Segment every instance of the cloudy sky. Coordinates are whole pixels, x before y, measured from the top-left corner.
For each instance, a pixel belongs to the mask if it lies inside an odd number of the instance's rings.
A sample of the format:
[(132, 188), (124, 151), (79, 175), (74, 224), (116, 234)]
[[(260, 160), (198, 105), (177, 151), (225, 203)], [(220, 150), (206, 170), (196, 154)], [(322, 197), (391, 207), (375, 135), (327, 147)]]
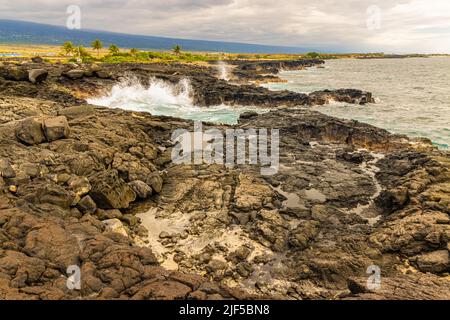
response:
[(0, 0), (0, 18), (32, 21), (65, 26), (68, 15), (65, 11), (69, 5), (77, 5), (81, 8), (83, 29), (93, 29), (147, 35), (154, 35), (184, 38), (244, 42), (264, 44), (283, 45), (345, 51), (424, 52), (443, 52), (450, 53), (450, 0), (264, 0), (69, 0)]

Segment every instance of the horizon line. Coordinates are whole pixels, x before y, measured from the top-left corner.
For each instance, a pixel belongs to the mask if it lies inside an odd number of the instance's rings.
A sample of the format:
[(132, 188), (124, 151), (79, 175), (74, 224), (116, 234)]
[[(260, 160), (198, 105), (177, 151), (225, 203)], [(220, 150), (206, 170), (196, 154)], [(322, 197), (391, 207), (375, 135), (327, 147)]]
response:
[[(325, 54), (347, 55), (354, 54), (378, 54), (403, 56), (412, 55), (424, 55), (428, 56), (439, 55), (450, 55), (450, 53), (443, 52), (429, 53), (413, 52), (405, 53), (385, 52), (381, 51), (377, 52), (360, 51), (356, 50), (355, 51), (325, 50), (316, 49), (296, 46), (292, 46), (271, 44), (266, 44), (246, 42), (219, 40), (211, 40), (192, 38), (177, 38), (173, 36), (166, 36), (132, 33), (111, 31), (100, 29), (83, 28), (77, 29), (69, 29), (64, 26), (27, 20), (0, 18), (0, 21), (11, 22), (25, 23), (64, 29), (75, 32), (100, 33), (104, 33), (114, 35), (133, 37), (148, 37), (169, 40), (192, 41), (196, 41), (210, 43), (218, 43), (234, 45), (241, 45), (271, 48), (274, 49), (278, 48), (283, 49), (300, 50), (298, 51), (309, 49), (303, 53), (315, 52)], [(7, 44), (26, 45), (31, 43), (25, 42), (2, 42), (0, 39), (0, 44)], [(269, 53), (272, 54), (286, 54), (293, 55), (297, 54), (301, 55), (302, 53), (286, 53), (280, 52), (278, 53)], [(164, 51), (164, 49), (148, 48), (144, 48), (148, 50), (160, 50)], [(209, 51), (193, 50), (189, 50), (193, 52), (207, 52)], [(44, 45), (52, 46), (52, 44), (41, 43)], [(227, 54), (232, 52), (223, 52)]]

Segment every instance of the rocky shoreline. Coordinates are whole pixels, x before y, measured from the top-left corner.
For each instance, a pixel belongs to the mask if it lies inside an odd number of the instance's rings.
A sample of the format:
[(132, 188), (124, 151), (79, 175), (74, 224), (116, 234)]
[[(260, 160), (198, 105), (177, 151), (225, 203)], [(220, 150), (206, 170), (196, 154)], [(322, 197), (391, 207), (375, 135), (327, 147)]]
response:
[[(296, 63), (237, 63), (231, 82), (218, 80), (215, 66), (171, 64), (133, 64), (86, 66), (47, 64), (39, 61), (19, 64), (5, 63), (0, 67), (0, 294), (1, 299), (252, 299), (450, 299), (450, 155), (436, 149), (425, 139), (409, 139), (366, 124), (333, 118), (314, 111), (312, 107), (333, 100), (362, 104), (374, 101), (370, 93), (352, 89), (318, 92), (308, 95), (289, 92), (273, 92), (250, 83), (260, 76), (275, 75), (281, 69), (310, 67), (323, 62), (311, 61)], [(236, 128), (276, 128), (280, 130), (280, 171), (274, 176), (262, 176), (256, 166), (225, 167), (218, 165), (174, 165), (171, 160), (171, 133), (178, 128), (193, 130), (192, 121), (87, 105), (84, 98), (100, 95), (125, 77), (133, 77), (145, 85), (151, 77), (174, 83), (188, 77), (192, 86), (195, 103), (205, 107), (218, 104), (249, 105), (274, 109), (266, 114), (243, 114)], [(67, 285), (67, 267), (76, 265), (81, 269), (81, 290), (68, 290)], [(381, 289), (367, 289), (367, 267), (377, 265), (382, 272)], [(225, 129), (230, 127), (205, 124), (205, 128)]]

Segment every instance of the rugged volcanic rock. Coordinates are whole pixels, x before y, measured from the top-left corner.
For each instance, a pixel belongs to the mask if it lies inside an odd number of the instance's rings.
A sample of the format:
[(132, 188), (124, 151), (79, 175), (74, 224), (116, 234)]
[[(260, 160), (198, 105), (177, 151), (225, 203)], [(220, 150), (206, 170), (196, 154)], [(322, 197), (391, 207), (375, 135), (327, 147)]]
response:
[[(187, 79), (192, 89), (192, 97), (194, 104), (202, 106), (210, 106), (223, 104), (232, 105), (249, 105), (269, 108), (318, 105), (323, 105), (333, 100), (351, 103), (362, 104), (373, 102), (371, 93), (359, 90), (349, 89), (316, 92), (311, 95), (287, 91), (273, 92), (265, 88), (248, 83), (248, 79), (244, 77), (239, 79), (240, 84), (236, 84), (221, 80), (214, 76), (214, 67), (196, 67), (180, 64), (122, 64), (118, 65), (105, 65), (101, 67), (94, 65), (87, 65), (82, 68), (68, 65), (45, 65), (49, 73), (50, 81), (40, 86), (34, 86), (28, 83), (28, 78), (27, 67), (7, 66), (0, 70), (0, 75), (7, 79), (20, 81), (21, 86), (15, 85), (3, 89), (10, 94), (22, 96), (33, 96), (40, 97), (54, 101), (74, 103), (83, 103), (73, 96), (68, 94), (64, 87), (72, 90), (78, 98), (90, 97), (104, 93), (121, 79), (135, 79), (145, 86), (154, 78), (170, 82), (176, 84), (183, 80)], [(291, 62), (292, 66), (305, 67), (320, 62), (315, 62), (298, 60)], [(267, 63), (272, 69), (283, 66), (282, 62)], [(30, 64), (29, 68), (44, 68), (42, 64)], [(49, 87), (49, 83), (59, 83), (59, 89)], [(25, 78), (20, 77), (21, 72), (27, 74)]]
[(227, 61), (227, 63), (235, 67), (232, 73), (235, 78), (240, 81), (251, 81), (260, 83), (263, 82), (276, 82), (283, 81), (276, 76), (280, 71), (299, 70), (323, 65), (325, 61), (318, 59), (302, 59), (300, 60), (276, 61), (253, 61), (237, 60)]
[[(174, 82), (188, 75), (195, 90), (196, 99), (207, 105), (217, 100), (245, 103), (301, 104), (299, 99), (319, 101), (333, 98), (330, 92), (315, 93), (310, 96), (271, 92), (256, 87), (232, 85), (209, 76), (209, 67), (149, 65), (84, 66), (82, 78), (66, 76), (81, 66), (34, 64), (0, 68), (0, 228), (0, 298), (7, 299), (234, 299), (262, 297), (301, 299), (391, 299), (448, 298), (450, 226), (450, 156), (435, 149), (425, 140), (411, 140), (365, 124), (333, 118), (308, 109), (278, 109), (262, 115), (244, 114), (236, 128), (276, 128), (280, 130), (280, 169), (274, 176), (263, 176), (258, 165), (227, 167), (219, 164), (177, 165), (171, 161), (173, 131), (177, 129), (193, 130), (193, 122), (143, 113), (88, 106), (82, 98), (111, 87), (127, 71), (145, 82), (149, 75)], [(381, 269), (381, 288), (367, 289), (367, 268), (374, 265)], [(67, 268), (78, 266), (81, 272), (81, 289), (69, 290)], [(43, 83), (32, 84), (28, 78), (28, 69), (48, 69), (49, 75)], [(337, 96), (361, 104), (361, 96), (353, 91), (340, 91)], [(205, 124), (204, 129), (215, 128), (224, 130), (230, 127)]]

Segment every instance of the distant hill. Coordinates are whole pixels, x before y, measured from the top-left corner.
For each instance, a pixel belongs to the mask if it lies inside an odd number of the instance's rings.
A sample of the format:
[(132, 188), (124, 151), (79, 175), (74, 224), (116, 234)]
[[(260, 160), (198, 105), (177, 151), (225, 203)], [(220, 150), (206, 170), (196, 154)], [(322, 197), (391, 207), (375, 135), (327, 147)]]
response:
[(232, 53), (302, 53), (315, 50), (311, 49), (291, 47), (261, 45), (240, 43), (197, 40), (179, 39), (153, 36), (133, 35), (92, 30), (70, 30), (64, 27), (14, 20), (4, 20), (0, 19), (0, 43), (46, 44), (49, 45), (60, 45), (69, 40), (77, 44), (89, 46), (92, 41), (96, 39), (100, 39), (107, 45), (114, 43), (120, 47), (144, 49), (167, 50), (172, 49), (174, 45), (179, 44), (184, 50), (191, 51), (227, 52)]

